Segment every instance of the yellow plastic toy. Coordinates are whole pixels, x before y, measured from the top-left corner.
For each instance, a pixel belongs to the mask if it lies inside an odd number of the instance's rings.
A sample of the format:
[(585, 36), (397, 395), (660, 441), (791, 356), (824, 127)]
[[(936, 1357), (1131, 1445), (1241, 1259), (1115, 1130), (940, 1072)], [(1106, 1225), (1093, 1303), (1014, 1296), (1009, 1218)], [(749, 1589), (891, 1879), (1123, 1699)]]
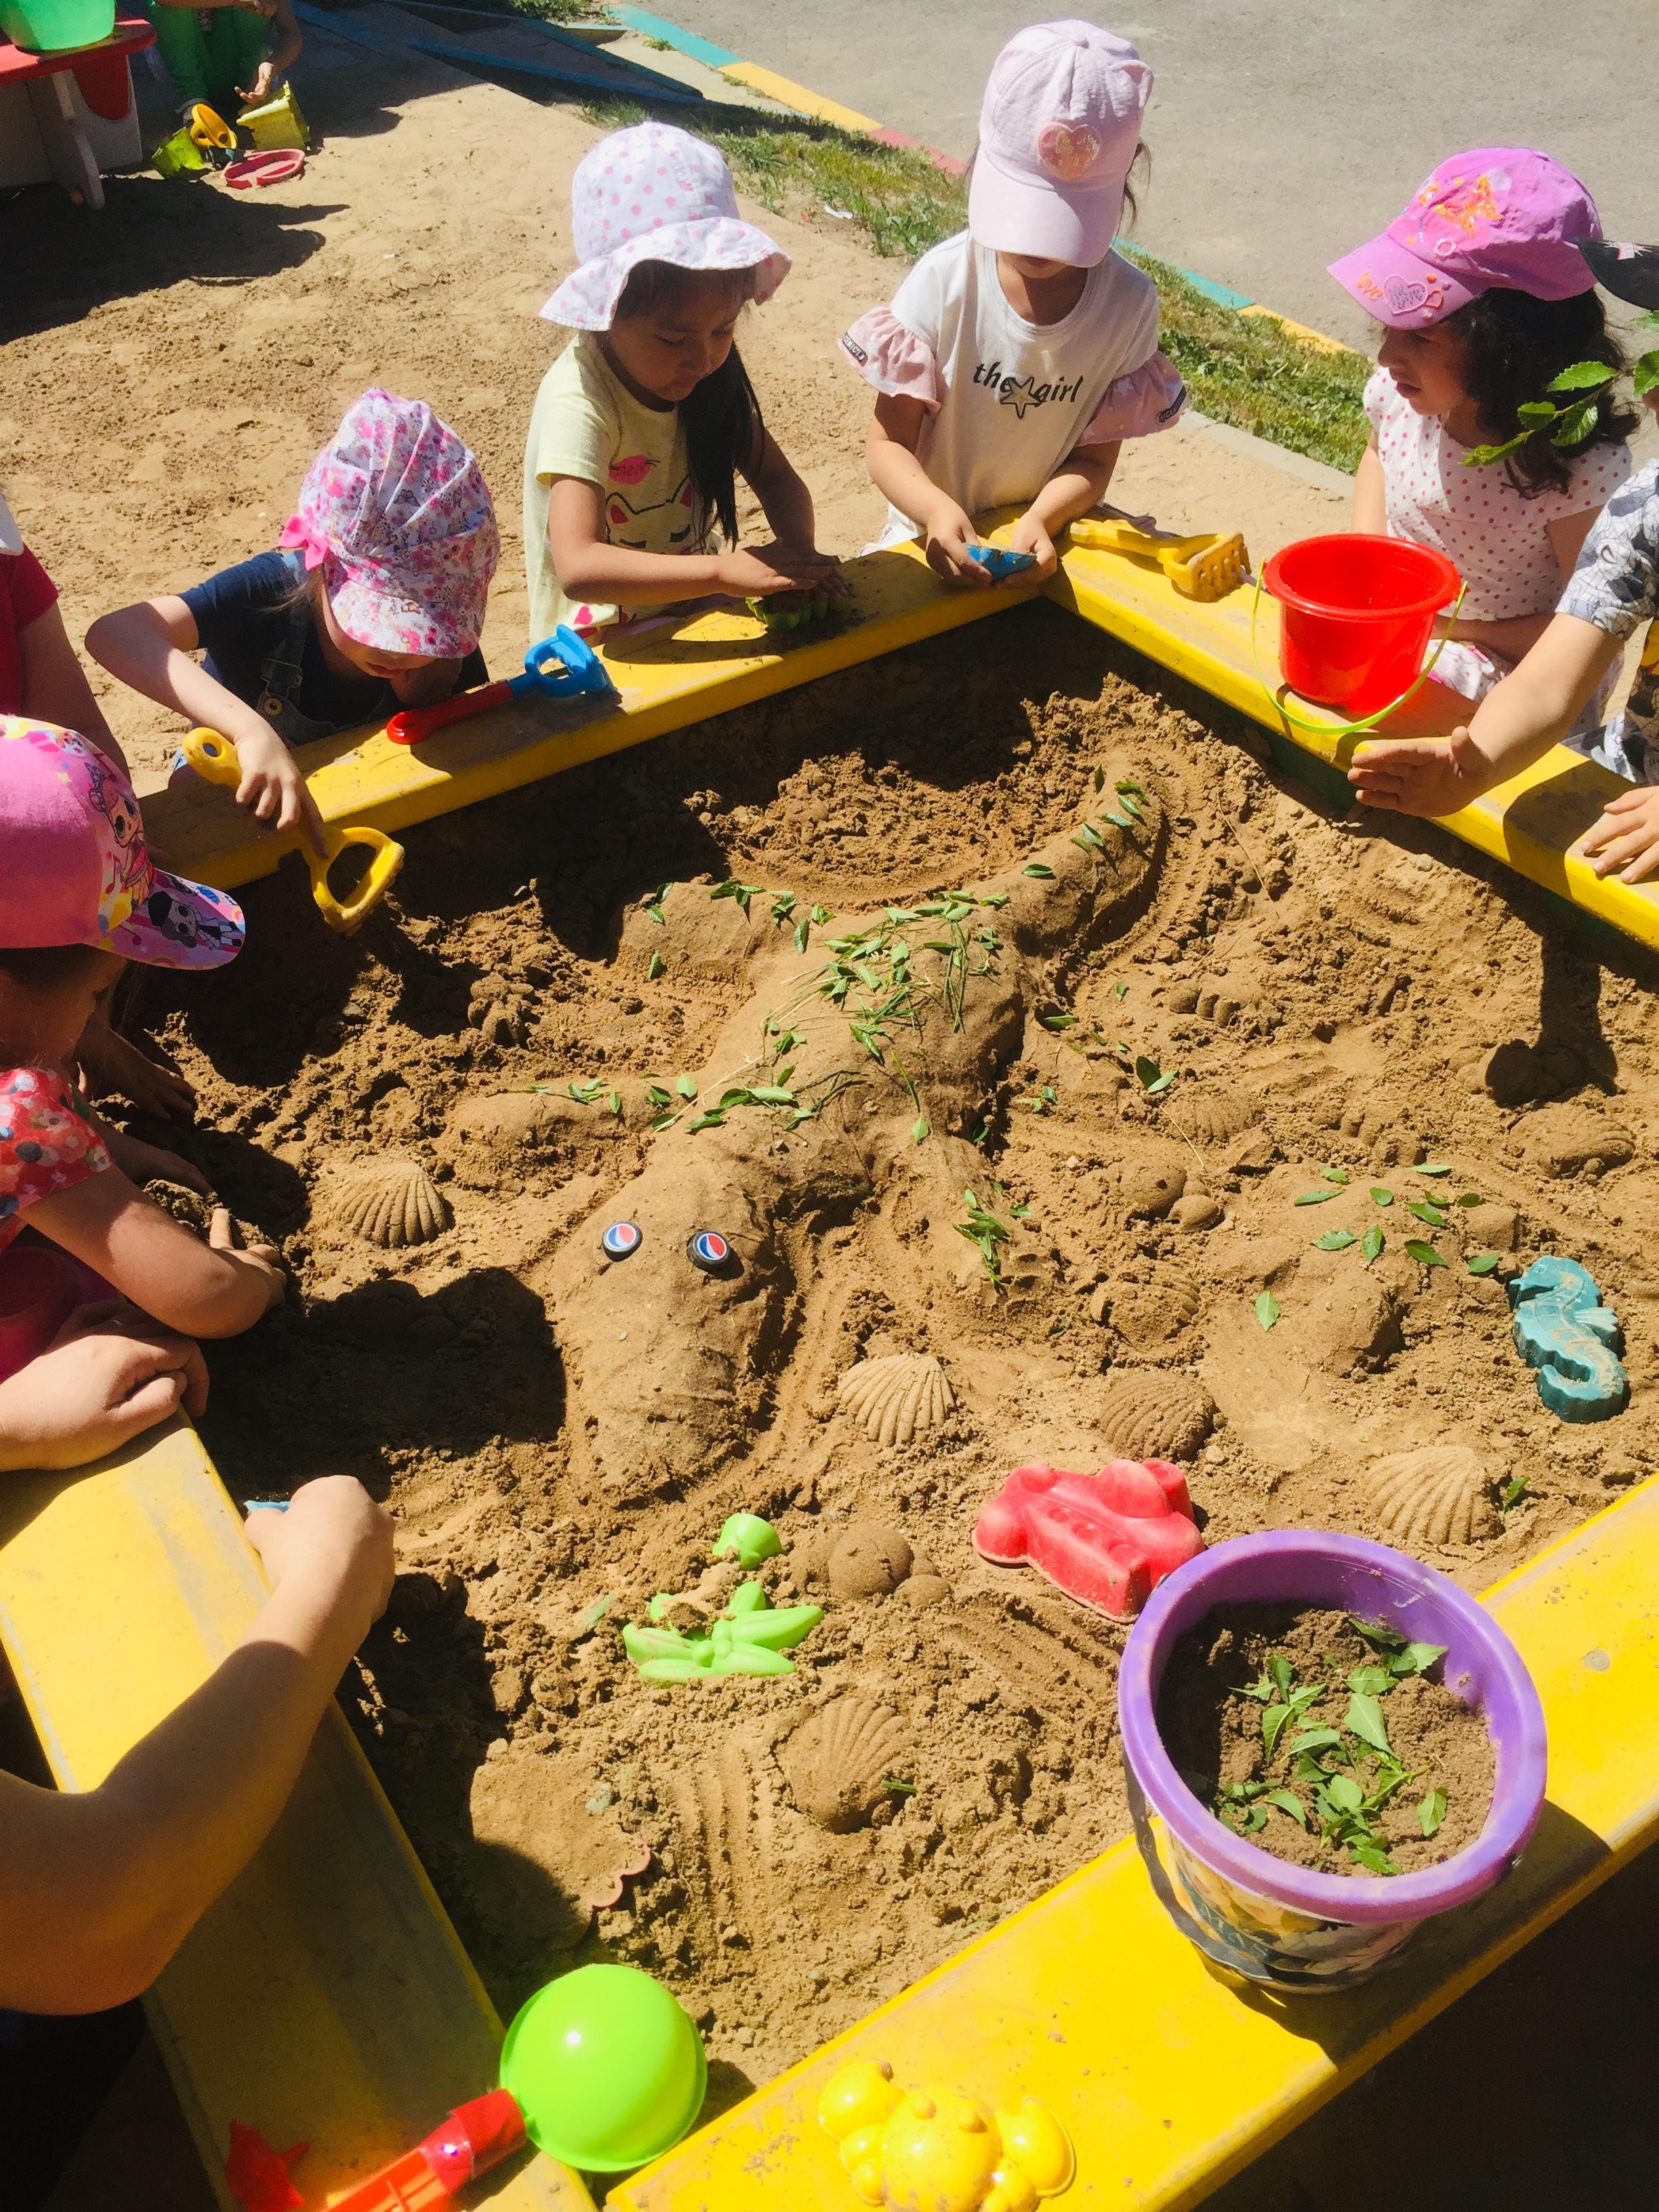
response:
[(1057, 2195), (1069, 2186), (1075, 2172), (1074, 2151), (1065, 2130), (1040, 2100), (1027, 2095), (1014, 2112), (994, 2112), (975, 2098), (933, 2084), (908, 2094), (894, 2086), (890, 2064), (859, 2061), (839, 2070), (824, 2088), (817, 2109), (820, 2123), (836, 2141), (854, 2189), (866, 2204), (896, 2212), (1032, 2212), (1041, 2198)]
[(1182, 595), (1203, 603), (1218, 600), (1249, 580), (1250, 570), (1247, 548), (1241, 534), (1209, 533), (1184, 537), (1169, 537), (1141, 531), (1126, 521), (1086, 517), (1070, 524), (1071, 543), (1090, 550), (1115, 551), (1156, 563)]
[(205, 103), (198, 102), (192, 106), (185, 126), (193, 143), (210, 159), (222, 154), (228, 160), (234, 157), (238, 150), (238, 143), (234, 131), (218, 113)]
[[(301, 848), (310, 868), (313, 898), (325, 922), (342, 934), (354, 932), (384, 895), (403, 865), (405, 848), (378, 829), (365, 824), (332, 829), (326, 832), (325, 857), (319, 859), (306, 848)], [(181, 750), (189, 767), (206, 780), (234, 790), (241, 780), (234, 745), (218, 732), (198, 726), (182, 739)], [(373, 857), (353, 896), (343, 902), (337, 897), (328, 881), (329, 871), (343, 852), (353, 847), (365, 848)]]
[(258, 106), (244, 108), (238, 116), (238, 125), (250, 133), (258, 149), (295, 149), (308, 152), (311, 143), (309, 129), (300, 110), (290, 83), (285, 82), (276, 94)]

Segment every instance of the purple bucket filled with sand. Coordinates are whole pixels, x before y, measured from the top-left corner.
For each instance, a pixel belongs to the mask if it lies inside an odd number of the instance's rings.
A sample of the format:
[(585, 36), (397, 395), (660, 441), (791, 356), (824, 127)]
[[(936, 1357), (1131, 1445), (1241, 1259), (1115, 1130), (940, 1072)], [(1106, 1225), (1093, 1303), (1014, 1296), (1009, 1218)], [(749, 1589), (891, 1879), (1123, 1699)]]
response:
[[(1154, 1593), (1130, 1636), (1120, 1672), (1119, 1705), (1126, 1777), (1138, 1842), (1158, 1897), (1182, 1931), (1216, 1964), (1284, 1991), (1318, 1992), (1359, 1982), (1397, 1956), (1424, 1923), (1477, 1899), (1517, 1864), (1541, 1812), (1547, 1771), (1546, 1727), (1536, 1690), (1515, 1647), (1487, 1611), (1446, 1577), (1397, 1550), (1353, 1537), (1315, 1531), (1287, 1531), (1233, 1540), (1206, 1551), (1170, 1576)], [(1158, 1692), (1177, 1644), (1220, 1606), (1286, 1605), (1333, 1610), (1446, 1650), (1437, 1671), (1447, 1690), (1483, 1716), (1496, 1759), (1491, 1808), (1476, 1840), (1434, 1867), (1401, 1875), (1348, 1876), (1310, 1871), (1258, 1847), (1220, 1821), (1177, 1772), (1158, 1727)]]

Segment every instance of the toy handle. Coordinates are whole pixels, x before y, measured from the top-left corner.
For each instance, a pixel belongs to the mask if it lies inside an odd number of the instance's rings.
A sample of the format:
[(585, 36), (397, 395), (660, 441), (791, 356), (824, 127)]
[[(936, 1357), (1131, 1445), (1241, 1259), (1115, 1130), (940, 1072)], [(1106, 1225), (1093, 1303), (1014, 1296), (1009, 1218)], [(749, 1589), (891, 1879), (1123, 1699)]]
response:
[(569, 625), (560, 624), (550, 636), (532, 647), (525, 658), (526, 675), (549, 696), (563, 697), (584, 691), (614, 692), (615, 687), (590, 645)]
[(458, 2107), (426, 2140), (336, 2203), (332, 2212), (416, 2212), (451, 2203), (457, 2192), (524, 2145), (526, 2136), (522, 2113), (509, 2093), (499, 2089)]
[(180, 742), (180, 751), (190, 768), (204, 780), (231, 789), (240, 787), (242, 775), (233, 743), (218, 732), (200, 726), (189, 731)]
[(403, 709), (388, 720), (385, 732), (392, 742), (407, 746), (418, 744), (444, 726), (509, 702), (514, 696), (510, 682), (502, 680), (458, 694), (451, 699), (429, 706)]
[[(307, 851), (314, 901), (326, 924), (342, 934), (353, 933), (382, 897), (404, 863), (404, 848), (384, 833), (367, 824), (330, 830), (324, 859), (319, 860)], [(348, 901), (338, 900), (328, 883), (329, 870), (342, 853), (352, 847), (365, 847), (374, 856), (357, 889)]]
[(1176, 541), (1170, 538), (1158, 538), (1126, 522), (1103, 518), (1077, 518), (1068, 526), (1072, 544), (1092, 550), (1112, 550), (1155, 558)]

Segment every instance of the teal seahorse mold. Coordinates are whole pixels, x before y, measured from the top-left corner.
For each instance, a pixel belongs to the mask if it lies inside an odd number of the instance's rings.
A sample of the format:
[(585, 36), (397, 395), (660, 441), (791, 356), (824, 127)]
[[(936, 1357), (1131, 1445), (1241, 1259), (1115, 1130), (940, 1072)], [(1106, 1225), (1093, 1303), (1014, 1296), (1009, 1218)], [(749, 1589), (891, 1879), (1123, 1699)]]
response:
[(1550, 1255), (1534, 1262), (1510, 1286), (1515, 1346), (1529, 1365), (1538, 1370), (1538, 1387), (1543, 1403), (1565, 1422), (1585, 1423), (1610, 1418), (1622, 1409), (1628, 1399), (1628, 1380), (1617, 1354), (1620, 1328), (1615, 1314), (1602, 1304), (1595, 1281), (1580, 1263)]

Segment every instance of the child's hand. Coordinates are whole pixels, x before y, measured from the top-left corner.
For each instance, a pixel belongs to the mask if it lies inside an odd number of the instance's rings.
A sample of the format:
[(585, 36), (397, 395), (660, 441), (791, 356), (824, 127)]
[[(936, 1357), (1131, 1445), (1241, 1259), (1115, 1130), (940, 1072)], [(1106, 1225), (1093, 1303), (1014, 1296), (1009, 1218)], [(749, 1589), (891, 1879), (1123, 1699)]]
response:
[(836, 556), (822, 552), (811, 544), (781, 540), (750, 550), (776, 568), (799, 567), (805, 587), (834, 599), (846, 597), (851, 587)]
[(286, 1294), (286, 1281), (276, 1248), (262, 1243), (240, 1249), (234, 1245), (231, 1218), (228, 1209), (217, 1206), (211, 1214), (208, 1241), (214, 1250), (232, 1257), (240, 1264), (254, 1268), (266, 1277), (266, 1311), (282, 1304)]
[(88, 1024), (76, 1048), (76, 1057), (95, 1097), (119, 1091), (142, 1113), (166, 1119), (191, 1116), (198, 1097), (190, 1082), (150, 1041), (151, 1053), (97, 1022)]
[(105, 1139), (115, 1166), (132, 1182), (141, 1187), (149, 1182), (159, 1180), (191, 1189), (206, 1199), (213, 1196), (213, 1187), (200, 1170), (172, 1151), (150, 1144), (105, 1125)]
[(183, 1407), (198, 1417), (207, 1403), (208, 1379), (204, 1357), (195, 1341), (164, 1328), (120, 1300), (81, 1308), (68, 1319), (46, 1349), (0, 1386), (0, 1468), (73, 1468), (104, 1456)]
[(1347, 775), (1362, 804), (1425, 817), (1443, 817), (1471, 802), (1500, 779), (1465, 726), (1458, 727), (1448, 738), (1370, 740), (1357, 749)]
[(384, 1612), (394, 1580), (393, 1522), (354, 1478), (337, 1475), (313, 1479), (295, 1492), (285, 1512), (254, 1508), (245, 1522), (246, 1537), (260, 1557), (274, 1592), (294, 1588), (332, 1607), (343, 1601), (360, 1608), (361, 1634)]
[[(237, 88), (246, 106), (260, 106), (269, 95), (275, 74), (274, 62), (268, 58), (260, 63), (250, 86)], [(257, 11), (266, 15), (275, 11), (269, 5), (257, 8)], [(250, 0), (235, 0), (235, 4), (246, 6)]]
[(1059, 555), (1046, 526), (1028, 511), (1012, 526), (1010, 535), (1010, 545), (1013, 550), (1031, 553), (1036, 562), (1035, 572), (1027, 572), (1028, 580), (1033, 574), (1037, 580), (1045, 580), (1057, 573)]
[(946, 582), (970, 589), (991, 587), (992, 580), (988, 571), (972, 558), (969, 548), (977, 542), (970, 519), (958, 505), (945, 500), (930, 514), (923, 526), (927, 562)]
[(823, 556), (776, 545), (756, 549), (744, 549), (718, 556), (715, 565), (719, 588), (736, 597), (767, 596), (779, 592), (828, 587), (824, 581), (832, 568)]
[(237, 738), (234, 744), (243, 776), (235, 793), (237, 803), (251, 809), (258, 817), (283, 831), (301, 829), (307, 842), (320, 859), (325, 849), (325, 834), (319, 810), (293, 755), (273, 730)]
[(1580, 840), (1578, 848), (1600, 878), (1617, 872), (1620, 880), (1629, 884), (1639, 882), (1659, 866), (1659, 787), (1650, 787), (1625, 792), (1610, 800), (1600, 818)]

